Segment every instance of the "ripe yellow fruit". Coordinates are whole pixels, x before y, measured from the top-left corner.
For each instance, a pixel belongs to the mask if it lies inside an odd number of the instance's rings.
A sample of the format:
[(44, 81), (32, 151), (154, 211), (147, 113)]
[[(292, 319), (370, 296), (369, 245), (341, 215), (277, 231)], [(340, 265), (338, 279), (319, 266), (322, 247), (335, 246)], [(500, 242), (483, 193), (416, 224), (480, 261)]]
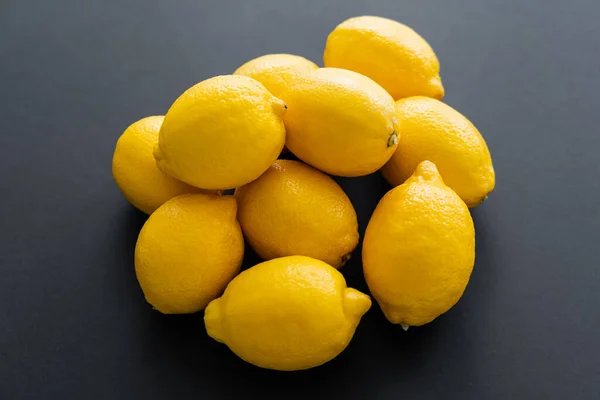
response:
[(316, 64), (303, 57), (289, 54), (268, 54), (249, 61), (238, 68), (233, 75), (242, 75), (250, 77), (260, 82), (275, 96), (285, 101), (284, 94), (290, 83), (297, 79), (299, 75), (319, 68)]
[(167, 174), (194, 186), (206, 189), (229, 189), (241, 186), (257, 178), (276, 160), (284, 145), (285, 139), (285, 129), (282, 119), (286, 106), (284, 102), (274, 96), (259, 82), (246, 76), (228, 75), (215, 77), (199, 83), (186, 91), (176, 100), (168, 111), (160, 131), (159, 142), (154, 152), (158, 167)]
[(135, 268), (137, 277), (146, 299), (155, 309), (166, 314), (192, 313), (202, 310), (212, 300), (219, 296), (227, 285), (239, 271), (244, 252), (244, 242), (240, 227), (236, 220), (236, 202), (232, 196), (218, 196), (203, 194), (186, 194), (174, 198), (166, 202), (153, 213), (142, 228), (135, 249)]
[(118, 187), (128, 201), (138, 209), (145, 213), (150, 214), (166, 201), (180, 194), (200, 192), (201, 190), (165, 175), (157, 168), (155, 160), (152, 154), (154, 146), (158, 143), (159, 132), (164, 116), (151, 116), (140, 120), (129, 126), (122, 134), (117, 142), (112, 162), (112, 173)]
[(227, 345), (233, 352), (246, 361), (263, 368), (288, 371), (306, 369), (318, 366), (332, 359), (344, 350), (350, 341), (361, 318), (370, 309), (371, 301), (368, 295), (347, 287), (343, 276), (335, 269), (321, 261), (303, 256), (290, 256), (264, 262), (244, 271), (229, 284), (222, 297), (211, 302), (206, 309), (204, 318), (207, 331), (212, 338)]
[(419, 96), (398, 100), (397, 106), (401, 123), (399, 143), (395, 153), (382, 170), (384, 177), (394, 186), (401, 184), (410, 176), (421, 161), (428, 160), (436, 164), (446, 184), (456, 192), (470, 208), (481, 203), (495, 187), (495, 174), (488, 148), (485, 141), (472, 123), (460, 113), (444, 103), (434, 99)]
[(394, 152), (398, 139), (398, 120), (394, 100), (386, 91), (369, 78), (348, 70), (333, 68), (322, 68), (307, 73), (291, 84), (286, 96), (289, 108), (284, 118), (287, 131), (287, 139), (286, 144), (290, 151), (307, 163), (329, 174), (352, 177), (370, 174), (381, 168)]
[(288, 160), (278, 160), (258, 179), (236, 190), (235, 194), (238, 204), (238, 219), (245, 236), (256, 253), (265, 260), (284, 256), (297, 255), (309, 256), (323, 261), (336, 268), (341, 267), (349, 258), (359, 240), (357, 216), (350, 200), (339, 185), (327, 175), (301, 162)]
[(348, 69), (362, 74), (369, 77), (386, 89), (396, 99), (419, 95), (442, 99), (444, 95), (444, 89), (439, 74), (439, 62), (434, 52), (430, 46), (422, 37), (409, 27), (393, 20), (372, 16), (361, 16), (348, 19), (336, 27), (330, 34), (327, 40), (324, 55), (324, 66)]
[(475, 253), (475, 232), (469, 210), (457, 194), (445, 185), (434, 164), (425, 160), (417, 168), (412, 177), (403, 184), (389, 191), (382, 199), (376, 208), (366, 230), (362, 251), (364, 274), (370, 290), (390, 322), (408, 327), (426, 324), (451, 308), (461, 297), (470, 277), (474, 263)]

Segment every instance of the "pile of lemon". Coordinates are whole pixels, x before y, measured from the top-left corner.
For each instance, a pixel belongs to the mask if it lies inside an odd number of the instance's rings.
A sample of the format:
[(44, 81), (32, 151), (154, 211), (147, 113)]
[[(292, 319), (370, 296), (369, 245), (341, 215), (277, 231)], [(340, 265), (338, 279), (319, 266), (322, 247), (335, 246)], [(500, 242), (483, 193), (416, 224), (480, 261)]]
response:
[[(280, 370), (298, 370), (318, 366), (337, 356), (349, 343), (360, 320), (372, 304), (369, 296), (349, 287), (339, 271), (359, 242), (357, 216), (349, 198), (328, 174), (353, 178), (380, 171), (394, 187), (381, 199), (366, 229), (362, 251), (364, 274), (370, 290), (389, 321), (404, 327), (424, 325), (448, 310), (459, 300), (468, 282), (475, 260), (475, 232), (469, 209), (482, 202), (494, 188), (495, 177), (488, 147), (478, 131), (463, 115), (440, 101), (444, 94), (437, 57), (426, 41), (409, 27), (387, 18), (364, 16), (344, 21), (329, 34), (324, 54), (324, 69), (303, 57), (274, 53), (247, 62), (230, 75), (219, 76), (200, 82), (183, 93), (163, 116), (148, 117), (132, 124), (118, 140), (113, 160), (113, 175), (121, 191), (134, 206), (151, 215), (140, 232), (135, 251), (135, 271), (146, 300), (159, 312), (170, 314), (204, 312), (207, 334), (223, 343), (244, 360), (261, 367)], [(244, 252), (244, 237), (264, 262), (239, 274)], [(279, 159), (280, 154), (287, 149), (303, 162)], [(236, 189), (233, 195), (222, 194), (227, 189)]]

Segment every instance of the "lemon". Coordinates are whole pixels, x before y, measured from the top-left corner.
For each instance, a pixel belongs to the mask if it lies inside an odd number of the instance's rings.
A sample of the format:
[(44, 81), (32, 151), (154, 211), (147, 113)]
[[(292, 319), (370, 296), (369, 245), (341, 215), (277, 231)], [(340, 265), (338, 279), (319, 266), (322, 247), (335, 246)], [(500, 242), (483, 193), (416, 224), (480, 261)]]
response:
[(351, 202), (342, 189), (327, 175), (301, 162), (288, 160), (278, 160), (258, 179), (236, 190), (235, 195), (238, 202), (238, 219), (245, 236), (252, 247), (260, 257), (266, 260), (278, 257), (293, 255), (309, 256), (323, 261), (334, 267), (339, 268), (348, 260), (359, 240), (357, 217)]
[(445, 185), (434, 164), (425, 160), (417, 168), (412, 177), (403, 184), (389, 191), (382, 199), (376, 208), (366, 230), (362, 251), (364, 274), (370, 290), (390, 322), (407, 326), (418, 326), (429, 322), (450, 309), (460, 298), (469, 280), (474, 263), (475, 253), (474, 227), (468, 208), (458, 195)]
[(287, 139), (286, 144), (290, 151), (307, 163), (325, 172), (335, 175), (350, 177), (366, 175), (372, 173), (381, 168), (394, 152), (398, 138), (398, 120), (394, 100), (386, 91), (369, 78), (348, 70), (333, 68), (323, 68), (303, 74), (302, 78), (291, 83), (289, 89), (285, 94), (289, 109), (284, 118), (287, 131)]
[(400, 100), (396, 103), (401, 121), (400, 140), (395, 153), (382, 170), (384, 177), (394, 186), (401, 184), (412, 174), (419, 162), (429, 160), (436, 164), (446, 184), (456, 192), (470, 208), (480, 204), (495, 187), (495, 174), (488, 148), (480, 133), (467, 118), (446, 104), (434, 99), (419, 96)]
[(441, 99), (444, 95), (444, 89), (439, 74), (439, 62), (434, 52), (430, 46), (422, 37), (409, 27), (393, 20), (372, 16), (361, 16), (348, 19), (336, 27), (328, 37), (324, 53), (324, 67), (334, 67), (352, 70), (369, 77), (386, 89), (396, 99), (418, 95)]
[(222, 297), (211, 302), (206, 309), (204, 318), (207, 331), (212, 338), (227, 345), (233, 352), (246, 361), (263, 368), (288, 371), (306, 369), (320, 365), (332, 359), (344, 350), (350, 341), (361, 318), (370, 309), (371, 301), (367, 295), (347, 287), (343, 276), (335, 269), (323, 262), (309, 257), (299, 256), (289, 256), (261, 263), (241, 273), (227, 287)]
[(137, 277), (146, 299), (157, 310), (166, 314), (193, 313), (202, 310), (212, 300), (221, 294), (228, 283), (238, 272), (243, 258), (244, 246), (242, 232), (236, 220), (236, 202), (232, 196), (218, 196), (203, 194), (186, 194), (174, 198), (166, 202), (153, 213), (142, 228), (135, 249), (135, 268)]
[(238, 68), (233, 75), (243, 75), (255, 79), (261, 83), (275, 96), (285, 101), (284, 94), (289, 84), (295, 80), (300, 75), (304, 73), (319, 68), (316, 64), (303, 57), (289, 54), (268, 54), (249, 61)]
[(158, 141), (159, 130), (163, 121), (164, 116), (151, 116), (140, 120), (129, 126), (120, 137), (117, 143), (113, 157), (112, 166), (113, 176), (117, 185), (127, 200), (138, 209), (145, 213), (150, 214), (166, 201), (180, 194), (187, 193), (200, 192), (201, 190), (169, 177), (161, 172), (157, 167), (152, 154), (153, 148)]
[(158, 146), (153, 150), (159, 168), (168, 175), (194, 186), (206, 189), (229, 189), (241, 186), (257, 178), (276, 160), (284, 145), (285, 139), (285, 129), (282, 119), (286, 106), (283, 101), (275, 97), (259, 82), (246, 76), (227, 75), (215, 77), (201, 82), (184, 92), (174, 103), (168, 111), (160, 131)]

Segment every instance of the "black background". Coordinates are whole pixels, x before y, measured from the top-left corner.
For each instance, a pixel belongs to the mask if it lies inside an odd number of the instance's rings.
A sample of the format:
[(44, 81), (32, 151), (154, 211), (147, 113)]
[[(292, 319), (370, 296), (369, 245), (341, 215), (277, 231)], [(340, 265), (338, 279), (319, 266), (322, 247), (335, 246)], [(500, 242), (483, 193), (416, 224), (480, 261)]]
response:
[[(597, 0), (581, 1), (510, 0), (418, 1), (202, 1), (198, 0), (56, 1), (14, 1), (0, 1), (0, 399), (76, 398), (80, 399), (249, 398), (261, 395), (340, 398), (597, 399), (600, 395), (600, 363), (599, 180), (600, 4)], [(447, 95), (445, 101), (469, 117), (487, 139), (497, 173), (497, 188), (486, 202), (472, 212), (477, 230), (477, 262), (466, 294), (455, 308), (429, 325), (405, 332), (387, 322), (376, 305), (364, 318), (346, 352), (318, 369), (293, 373), (268, 372), (246, 364), (205, 334), (201, 315), (163, 316), (148, 307), (136, 282), (132, 263), (135, 240), (146, 217), (126, 203), (111, 178), (111, 157), (117, 138), (131, 122), (149, 115), (162, 114), (182, 91), (207, 77), (230, 73), (245, 61), (265, 53), (288, 52), (304, 56), (320, 64), (326, 35), (344, 18), (364, 14), (387, 16), (408, 24), (424, 36), (436, 50)], [(362, 235), (376, 202), (389, 187), (378, 174), (364, 178), (339, 180), (357, 208)], [(358, 251), (343, 271), (350, 286), (366, 291)], [(245, 267), (258, 261), (248, 252)]]

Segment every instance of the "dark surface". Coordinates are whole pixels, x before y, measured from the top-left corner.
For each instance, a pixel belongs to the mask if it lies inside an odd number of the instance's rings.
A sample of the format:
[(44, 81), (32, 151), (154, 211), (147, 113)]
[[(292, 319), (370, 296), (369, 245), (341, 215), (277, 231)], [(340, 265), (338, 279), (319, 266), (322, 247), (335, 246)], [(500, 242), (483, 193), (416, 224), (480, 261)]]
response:
[[(248, 398), (268, 394), (340, 398), (407, 399), (598, 399), (600, 394), (600, 278), (599, 268), (600, 146), (599, 117), (600, 3), (596, 1), (461, 1), (333, 1), (308, 3), (277, 0), (256, 2), (179, 0), (99, 1), (14, 1), (0, 3), (0, 399), (87, 399)], [(361, 14), (388, 16), (412, 26), (430, 42), (440, 58), (447, 102), (470, 118), (487, 139), (497, 172), (497, 189), (484, 204), (473, 211), (477, 232), (477, 262), (468, 290), (455, 308), (429, 325), (405, 332), (387, 322), (376, 305), (365, 317), (348, 349), (334, 361), (312, 371), (280, 373), (258, 369), (240, 360), (205, 334), (201, 315), (164, 317), (148, 307), (136, 282), (132, 260), (135, 239), (146, 217), (127, 204), (112, 181), (110, 165), (116, 139), (128, 124), (147, 115), (164, 113), (172, 101), (189, 86), (213, 75), (229, 73), (246, 60), (270, 52), (291, 52), (320, 62), (326, 35), (342, 19)], [(389, 188), (377, 174), (366, 178), (339, 180), (357, 207), (362, 234), (377, 200)], [(350, 286), (366, 291), (358, 252), (343, 270)], [(249, 253), (246, 267), (258, 260)]]

